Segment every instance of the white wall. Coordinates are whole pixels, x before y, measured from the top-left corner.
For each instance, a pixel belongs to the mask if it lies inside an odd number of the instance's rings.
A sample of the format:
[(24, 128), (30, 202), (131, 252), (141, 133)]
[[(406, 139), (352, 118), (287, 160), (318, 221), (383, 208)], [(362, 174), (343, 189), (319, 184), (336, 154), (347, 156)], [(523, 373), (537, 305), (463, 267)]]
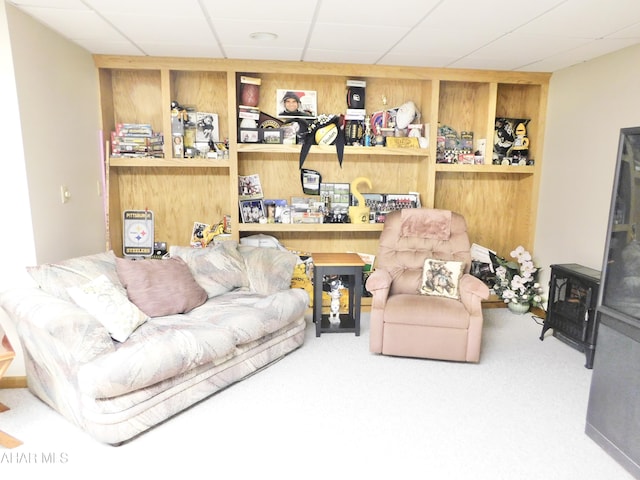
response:
[(546, 287), (549, 277), (549, 265), (557, 263), (575, 263), (601, 270), (605, 245), (609, 211), (620, 128), (640, 125), (640, 95), (637, 90), (640, 76), (640, 45), (553, 73), (550, 84), (544, 151), (534, 254), (535, 260), (544, 268), (541, 278)]
[[(0, 291), (10, 287), (25, 287), (33, 284), (24, 267), (105, 250), (105, 231), (102, 198), (98, 191), (98, 183), (101, 179), (99, 129), (99, 107), (97, 73), (90, 54), (5, 2), (0, 0), (0, 96), (3, 113), (0, 117), (2, 147), (0, 185), (0, 245), (3, 256), (0, 268)], [(17, 352), (17, 356), (5, 376), (25, 376), (24, 362), (15, 331), (4, 312), (0, 308), (0, 322)], [(60, 185), (67, 185), (72, 195), (68, 203), (61, 203)]]
[[(103, 251), (106, 245), (102, 197), (99, 188), (102, 179), (99, 132), (100, 121), (97, 72), (91, 55), (85, 50), (72, 43), (13, 7), (8, 7), (9, 29), (13, 54), (31, 205), (37, 263), (51, 262), (75, 256)], [(67, 186), (71, 194), (70, 202), (62, 204), (60, 189), (62, 185)]]

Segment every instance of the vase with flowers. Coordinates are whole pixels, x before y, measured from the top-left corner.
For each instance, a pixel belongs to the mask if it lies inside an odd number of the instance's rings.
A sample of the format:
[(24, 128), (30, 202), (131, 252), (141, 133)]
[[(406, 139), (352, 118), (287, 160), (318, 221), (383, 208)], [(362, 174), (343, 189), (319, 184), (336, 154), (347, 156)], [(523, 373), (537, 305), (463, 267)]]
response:
[(542, 306), (542, 287), (537, 281), (538, 274), (540, 269), (536, 267), (529, 252), (519, 245), (515, 250), (511, 252), (512, 262), (496, 256), (498, 265), (495, 272), (495, 282), (491, 290), (503, 300), (511, 311), (522, 314), (528, 312), (532, 306)]

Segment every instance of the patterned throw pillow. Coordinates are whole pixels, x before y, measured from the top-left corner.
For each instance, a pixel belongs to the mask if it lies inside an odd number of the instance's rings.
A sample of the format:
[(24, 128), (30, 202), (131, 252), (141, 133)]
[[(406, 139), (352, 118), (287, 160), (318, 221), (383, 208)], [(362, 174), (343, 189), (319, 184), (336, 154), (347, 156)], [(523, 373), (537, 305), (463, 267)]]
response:
[(170, 251), (170, 257), (184, 259), (198, 284), (204, 288), (209, 298), (221, 295), (239, 287), (247, 287), (249, 283), (243, 258), (238, 251), (238, 244), (234, 241), (224, 241), (222, 243), (204, 248), (198, 248), (179, 246), (171, 246)]
[(112, 283), (124, 293), (117, 276), (115, 260), (116, 256), (113, 251), (99, 253), (70, 259), (58, 262), (26, 267), (27, 271), (42, 290), (64, 300), (72, 301), (66, 289), (73, 286), (80, 286), (104, 274)]
[(459, 288), (459, 281), (464, 271), (464, 262), (447, 261), (432, 259), (426, 259), (423, 268), (422, 282), (419, 293), (426, 295), (439, 296), (456, 299), (460, 299)]
[(245, 261), (249, 285), (252, 290), (263, 295), (269, 295), (285, 289), (291, 288), (291, 284), (293, 275), (298, 259), (296, 255), (288, 251), (284, 251), (272, 248), (239, 245), (238, 249)]
[(105, 275), (101, 275), (84, 285), (68, 287), (67, 292), (76, 304), (85, 309), (99, 321), (106, 328), (113, 339), (122, 343), (141, 325), (150, 318), (146, 315), (123, 294), (121, 289), (116, 287)]
[(175, 258), (160, 260), (151, 259), (143, 260), (131, 260), (116, 258), (117, 271), (121, 282), (126, 289), (128, 298), (150, 317), (156, 317), (182, 313), (186, 313), (206, 302), (208, 293), (196, 282), (186, 263), (179, 258)]

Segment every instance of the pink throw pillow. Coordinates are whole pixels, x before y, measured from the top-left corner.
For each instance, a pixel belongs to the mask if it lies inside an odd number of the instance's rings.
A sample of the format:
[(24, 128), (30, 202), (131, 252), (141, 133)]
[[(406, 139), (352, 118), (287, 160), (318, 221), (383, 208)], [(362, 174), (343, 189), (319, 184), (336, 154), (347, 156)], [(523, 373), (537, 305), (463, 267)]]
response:
[(116, 266), (119, 280), (126, 289), (128, 298), (141, 310), (150, 317), (156, 317), (174, 314), (186, 313), (203, 304), (207, 299), (207, 292), (197, 283), (187, 265), (184, 261), (178, 258), (159, 260), (152, 259), (142, 260), (131, 260), (116, 258)]

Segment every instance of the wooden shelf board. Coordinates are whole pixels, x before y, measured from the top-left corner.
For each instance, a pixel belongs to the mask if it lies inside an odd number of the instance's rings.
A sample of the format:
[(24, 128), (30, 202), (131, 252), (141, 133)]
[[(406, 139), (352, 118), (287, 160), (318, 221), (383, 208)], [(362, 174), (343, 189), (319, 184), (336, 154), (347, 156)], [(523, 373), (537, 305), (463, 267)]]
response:
[(517, 166), (485, 164), (481, 165), (461, 164), (435, 164), (435, 168), (436, 172), (455, 172), (488, 173), (533, 174), (535, 170), (535, 166)]
[(335, 224), (331, 223), (321, 224), (270, 224), (246, 223), (239, 225), (238, 232), (312, 232), (316, 231), (321, 232), (379, 232), (384, 228), (384, 223), (364, 224)]
[[(346, 146), (344, 151), (345, 155), (395, 156), (411, 156), (428, 157), (428, 149), (408, 148), (367, 147)], [(286, 144), (272, 145), (260, 144), (242, 143), (237, 146), (239, 153), (272, 153), (299, 154), (301, 149), (301, 145), (290, 145)], [(336, 149), (333, 145), (329, 146), (313, 145), (310, 150), (309, 154), (325, 154), (336, 155)]]
[(230, 159), (223, 159), (179, 158), (148, 158), (144, 157), (140, 158), (130, 158), (110, 157), (109, 162), (111, 167), (180, 167), (225, 168), (230, 168)]

